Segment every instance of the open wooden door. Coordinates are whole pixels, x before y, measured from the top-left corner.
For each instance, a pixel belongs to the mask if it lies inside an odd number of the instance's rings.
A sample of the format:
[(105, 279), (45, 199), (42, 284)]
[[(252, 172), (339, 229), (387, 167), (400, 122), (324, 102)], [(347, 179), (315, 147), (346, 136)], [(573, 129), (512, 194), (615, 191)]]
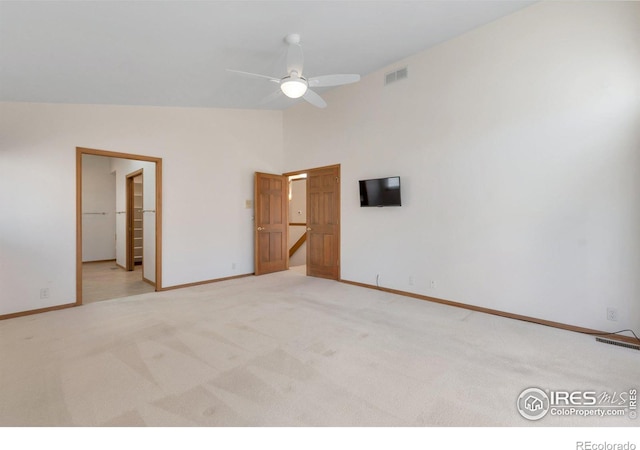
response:
[(307, 171), (307, 275), (336, 280), (340, 279), (339, 262), (340, 237), (339, 228), (340, 200), (340, 166), (330, 166)]
[(127, 224), (126, 233), (126, 271), (133, 271), (136, 264), (143, 264), (143, 208), (143, 170), (141, 169), (126, 175), (126, 220)]
[(288, 241), (287, 237), (288, 229), (287, 177), (279, 175), (255, 173), (255, 274), (260, 275), (288, 269)]

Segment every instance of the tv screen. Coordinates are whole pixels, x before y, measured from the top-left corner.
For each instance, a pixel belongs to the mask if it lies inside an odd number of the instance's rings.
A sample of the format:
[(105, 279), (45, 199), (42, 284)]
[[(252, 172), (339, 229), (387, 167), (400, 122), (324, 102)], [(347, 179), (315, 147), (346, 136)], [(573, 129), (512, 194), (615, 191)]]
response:
[(386, 178), (363, 180), (359, 180), (360, 194), (360, 201), (361, 207), (401, 206), (400, 176)]

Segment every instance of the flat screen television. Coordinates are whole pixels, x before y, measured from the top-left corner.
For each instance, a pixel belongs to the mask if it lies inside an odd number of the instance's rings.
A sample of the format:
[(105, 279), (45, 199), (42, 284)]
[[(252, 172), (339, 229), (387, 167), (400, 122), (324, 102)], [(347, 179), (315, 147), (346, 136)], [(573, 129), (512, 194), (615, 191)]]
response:
[(401, 188), (399, 175), (392, 177), (364, 180), (359, 180), (360, 196), (360, 203), (361, 207), (401, 206)]

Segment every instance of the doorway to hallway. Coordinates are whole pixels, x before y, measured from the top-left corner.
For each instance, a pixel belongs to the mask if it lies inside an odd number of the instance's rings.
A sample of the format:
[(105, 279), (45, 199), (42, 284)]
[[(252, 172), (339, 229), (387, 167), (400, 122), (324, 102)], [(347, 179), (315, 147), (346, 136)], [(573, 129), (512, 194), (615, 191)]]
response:
[(281, 175), (256, 173), (255, 180), (255, 274), (259, 275), (289, 269), (290, 263), (288, 250), (290, 214), (287, 201), (289, 177), (306, 173), (306, 209), (305, 228), (307, 248), (306, 261), (306, 275), (311, 276), (340, 280), (340, 165), (322, 167), (294, 172)]

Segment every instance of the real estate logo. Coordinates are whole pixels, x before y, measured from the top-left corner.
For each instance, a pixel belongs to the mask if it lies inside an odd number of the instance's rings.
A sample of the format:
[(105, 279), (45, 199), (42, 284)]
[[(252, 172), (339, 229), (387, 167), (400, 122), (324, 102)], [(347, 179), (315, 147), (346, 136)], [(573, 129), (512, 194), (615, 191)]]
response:
[(627, 416), (632, 420), (637, 418), (637, 392), (635, 388), (620, 392), (600, 392), (585, 390), (568, 391), (564, 390), (544, 390), (533, 387), (524, 390), (517, 399), (517, 408), (520, 415), (526, 419), (534, 421), (539, 420), (549, 414), (553, 416), (571, 416), (594, 417)]
[(517, 403), (517, 408), (520, 414), (525, 418), (533, 421), (541, 419), (549, 412), (550, 403), (548, 395), (542, 390), (538, 388), (528, 388), (523, 391), (518, 398)]

